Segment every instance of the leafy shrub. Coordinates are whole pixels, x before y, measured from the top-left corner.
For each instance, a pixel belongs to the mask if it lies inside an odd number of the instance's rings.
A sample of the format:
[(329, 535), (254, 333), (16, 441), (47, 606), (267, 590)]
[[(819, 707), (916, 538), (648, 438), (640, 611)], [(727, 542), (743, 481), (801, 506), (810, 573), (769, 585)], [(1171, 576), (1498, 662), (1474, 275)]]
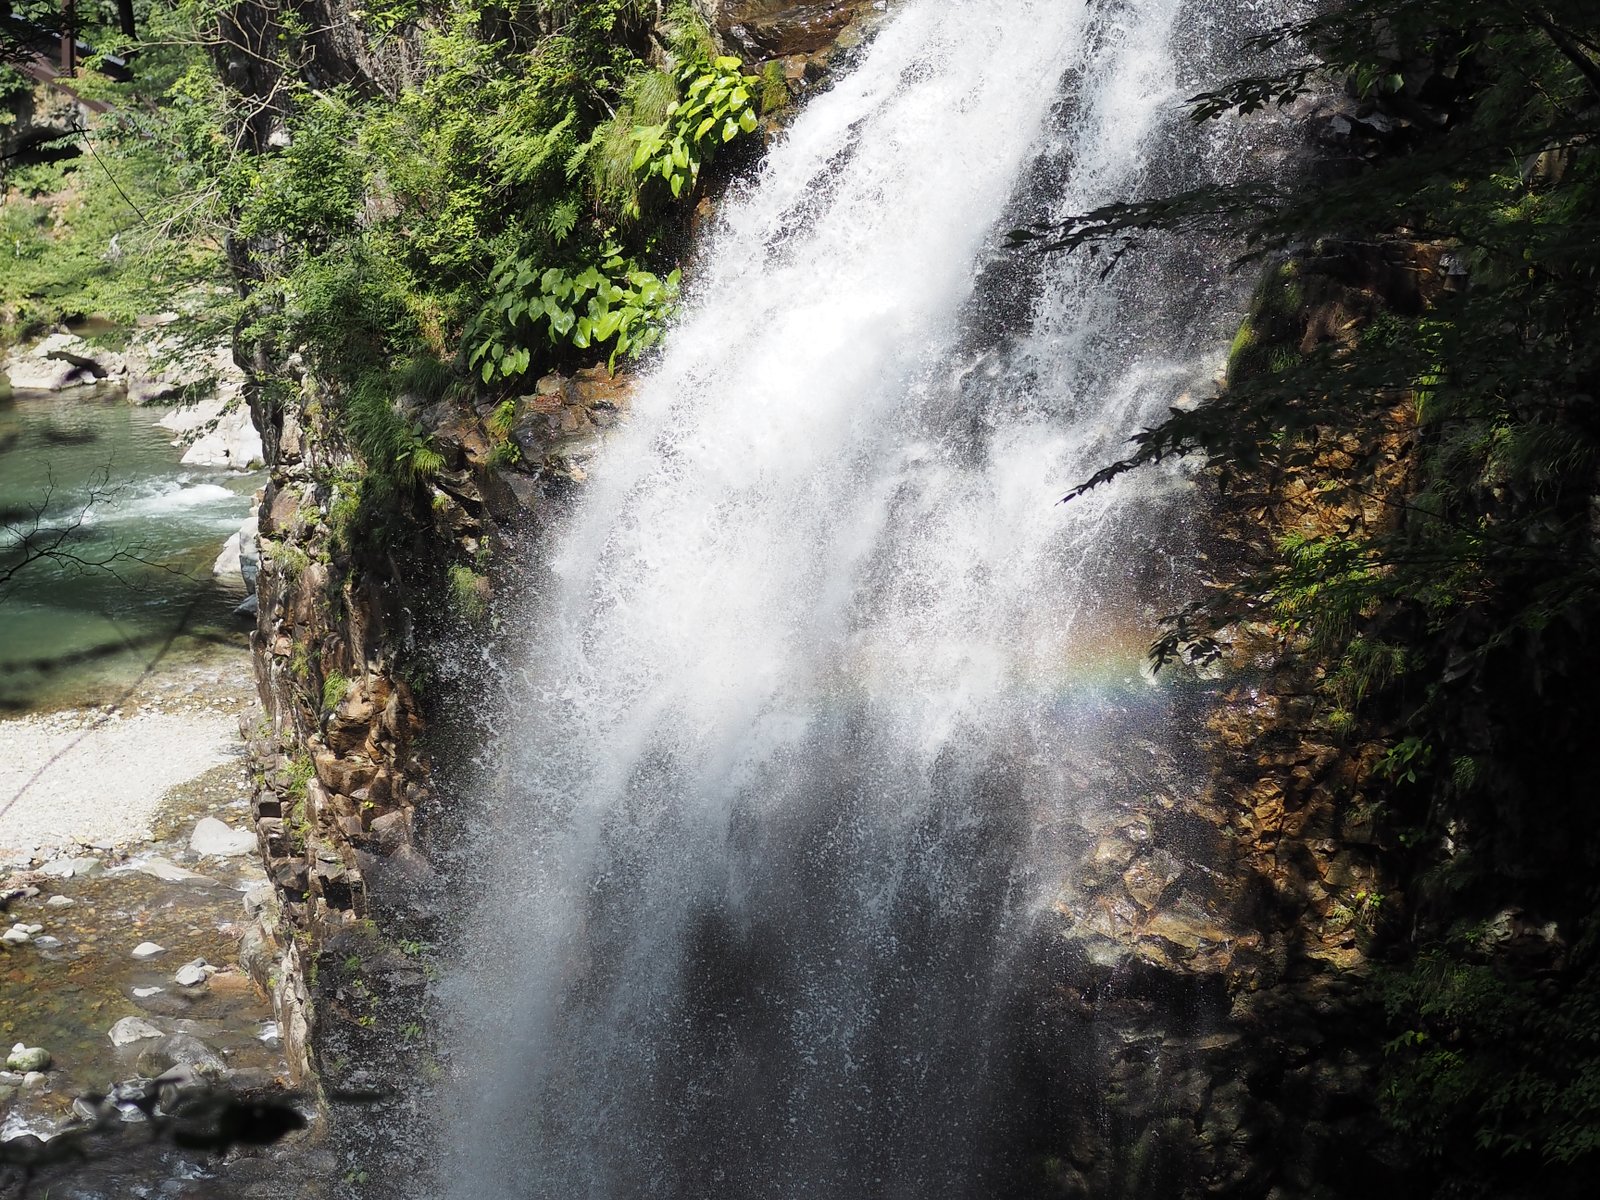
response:
[(662, 123), (635, 128), (631, 136), (637, 144), (631, 167), (642, 183), (658, 177), (676, 199), (695, 188), (704, 161), (720, 146), (757, 130), (758, 120), (753, 97), (762, 87), (759, 77), (743, 73), (741, 60), (731, 57), (719, 57), (709, 62), (691, 62), (680, 68), (677, 78), (684, 97), (668, 107)]
[(526, 259), (512, 259), (501, 264), (490, 279), (495, 293), (476, 327), (476, 341), (468, 360), (486, 383), (517, 378), (527, 372), (534, 360), (530, 342), (542, 332), (548, 344), (586, 350), (611, 345), (610, 363), (644, 352), (656, 343), (678, 295), (680, 276), (675, 270), (664, 281), (613, 253), (597, 266), (591, 264), (578, 274), (556, 266), (540, 272)]

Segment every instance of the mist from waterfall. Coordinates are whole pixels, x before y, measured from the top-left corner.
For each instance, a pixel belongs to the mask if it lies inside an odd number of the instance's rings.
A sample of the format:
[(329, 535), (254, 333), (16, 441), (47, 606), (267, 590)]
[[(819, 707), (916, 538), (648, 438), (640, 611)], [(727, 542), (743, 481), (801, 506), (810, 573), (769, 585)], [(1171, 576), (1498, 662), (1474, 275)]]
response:
[(456, 1200), (954, 1198), (1009, 1194), (1030, 1117), (1007, 1021), (1019, 956), (1073, 866), (1075, 813), (1103, 799), (1087, 782), (1133, 728), (1160, 739), (1168, 701), (1141, 673), (1139, 652), (1187, 539), (1184, 475), (1144, 476), (1063, 507), (1055, 501), (1176, 400), (1209, 387), (1241, 299), (1223, 247), (1159, 243), (1103, 279), (1101, 262), (1004, 251), (1007, 227), (1221, 175), (1252, 150), (1230, 126), (1191, 127), (1181, 106), (1233, 44), (1280, 5), (1204, 0), (903, 0), (845, 78), (808, 103), (752, 181), (726, 201), (694, 272), (689, 305), (528, 581), (524, 659), (508, 672), (515, 708), (496, 749), (509, 792), (480, 834), (487, 884), (462, 973), (440, 989), (454, 1011), (455, 1146), (438, 1189)]

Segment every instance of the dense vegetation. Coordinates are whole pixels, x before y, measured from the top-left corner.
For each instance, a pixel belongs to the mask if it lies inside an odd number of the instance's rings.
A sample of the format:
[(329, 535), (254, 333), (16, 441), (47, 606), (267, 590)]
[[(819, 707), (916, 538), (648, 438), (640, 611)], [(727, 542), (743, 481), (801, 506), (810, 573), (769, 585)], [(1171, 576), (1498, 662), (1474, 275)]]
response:
[[(653, 345), (675, 302), (681, 226), (717, 161), (736, 161), (763, 110), (788, 98), (716, 51), (692, 4), (642, 2), (396, 5), (350, 15), (340, 28), (353, 47), (331, 52), (320, 29), (291, 6), (224, 7), (184, 0), (141, 8), (136, 84), (85, 78), (82, 88), (118, 101), (108, 117), (74, 139), (88, 154), (13, 168), (0, 251), (8, 258), (0, 300), (25, 325), (93, 311), (121, 320), (183, 300), (186, 309), (256, 349), (257, 385), (271, 406), (289, 404), (301, 372), (283, 369), (295, 355), (318, 386), (328, 423), (379, 489), (405, 488), (438, 467), (424, 433), (393, 404), (397, 395), (430, 401), (450, 390), (495, 392), (554, 367), (633, 358)], [(393, 78), (371, 79), (347, 60), (381, 48), (406, 67)], [(199, 285), (225, 276), (223, 254), (241, 285), (237, 295)], [(95, 28), (109, 50), (126, 46), (104, 20)]]
[(1600, 840), (1590, 811), (1589, 690), (1600, 662), (1596, 504), (1600, 497), (1600, 156), (1600, 10), (1586, 0), (1350, 0), (1256, 40), (1263, 73), (1226, 82), (1193, 102), (1196, 120), (1293, 104), (1332, 144), (1305, 174), (1116, 205), (1055, 227), (1018, 231), (1019, 242), (1115, 256), (1152, 231), (1232, 225), (1268, 267), (1251, 322), (1239, 334), (1226, 391), (1209, 405), (1173, 414), (1085, 487), (1168, 457), (1204, 452), (1223, 488), (1299, 478), (1310, 489), (1312, 512), (1263, 556), (1238, 562), (1213, 595), (1175, 617), (1153, 650), (1159, 662), (1214, 660), (1243, 625), (1266, 626), (1321, 679), (1326, 726), (1349, 739), (1381, 737), (1390, 747), (1370, 787), (1384, 798), (1410, 907), (1379, 989), (1390, 1019), (1385, 1103), (1396, 1126), (1431, 1158), (1439, 1195), (1587, 1195), (1600, 1154)]

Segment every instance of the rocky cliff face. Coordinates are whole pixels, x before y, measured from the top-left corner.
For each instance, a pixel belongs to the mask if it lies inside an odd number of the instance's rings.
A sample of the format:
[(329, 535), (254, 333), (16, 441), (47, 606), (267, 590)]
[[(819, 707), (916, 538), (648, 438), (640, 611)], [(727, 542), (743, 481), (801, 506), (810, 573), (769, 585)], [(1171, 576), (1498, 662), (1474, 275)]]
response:
[[(1039, 939), (1032, 980), (1019, 987), (1015, 1016), (1020, 1085), (1037, 1088), (1039, 1123), (1021, 1154), (1037, 1171), (1020, 1185), (1063, 1197), (1201, 1196), (1302, 1197), (1388, 1194), (1407, 1186), (1419, 1164), (1378, 1112), (1385, 1021), (1375, 977), (1405, 920), (1402, 853), (1382, 815), (1379, 729), (1356, 734), (1335, 721), (1322, 689), (1329, 667), (1307, 648), (1261, 627), (1240, 627), (1224, 657), (1188, 692), (1179, 724), (1199, 731), (1189, 746), (1159, 747), (1130, 736), (1094, 826), (1077, 831), (1083, 861), (1057, 905), (1058, 921)], [(1396, 404), (1358, 437), (1323, 438), (1306, 469), (1249, 475), (1212, 499), (1210, 570), (1223, 579), (1268, 556), (1285, 533), (1355, 535), (1393, 522), (1412, 481), (1415, 433), (1412, 407)], [(1383, 248), (1324, 245), (1320, 257), (1295, 266), (1299, 300), (1276, 313), (1270, 284), (1252, 320), (1268, 349), (1353, 338), (1370, 319), (1389, 308), (1409, 310), (1452, 284), (1443, 247), (1399, 240)], [(1326, 489), (1338, 485), (1350, 499), (1330, 505)]]
[(734, 51), (756, 59), (818, 54), (836, 47), (854, 23), (875, 7), (871, 0), (811, 0), (797, 3), (792, 0), (698, 0), (711, 26)]

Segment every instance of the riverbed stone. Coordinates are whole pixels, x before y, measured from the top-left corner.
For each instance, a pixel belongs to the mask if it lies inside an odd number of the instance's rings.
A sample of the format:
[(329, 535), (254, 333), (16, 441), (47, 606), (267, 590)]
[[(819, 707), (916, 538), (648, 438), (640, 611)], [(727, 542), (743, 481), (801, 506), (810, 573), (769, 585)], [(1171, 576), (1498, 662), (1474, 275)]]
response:
[(41, 868), (41, 873), (52, 878), (63, 878), (84, 877), (98, 872), (102, 867), (100, 860), (93, 856), (82, 856), (72, 857), (63, 856), (52, 859)]
[(63, 908), (70, 907), (76, 904), (76, 900), (68, 896), (58, 894), (50, 896), (45, 902), (46, 906), (52, 908)]
[(131, 953), (135, 959), (144, 960), (152, 958), (165, 952), (165, 948), (155, 943), (146, 941), (137, 945)]
[(256, 847), (256, 840), (253, 834), (246, 830), (233, 828), (215, 817), (201, 818), (195, 827), (189, 841), (190, 849), (200, 854), (226, 857), (251, 853)]
[(114, 1024), (108, 1034), (113, 1045), (120, 1047), (128, 1046), (145, 1039), (158, 1038), (166, 1036), (163, 1030), (140, 1018), (131, 1016), (123, 1018)]
[(49, 1068), (52, 1058), (49, 1051), (41, 1047), (29, 1047), (20, 1042), (14, 1045), (6, 1061), (6, 1065), (9, 1070), (26, 1074), (43, 1071)]
[(153, 1077), (164, 1077), (175, 1069), (185, 1067), (203, 1076), (217, 1077), (226, 1073), (226, 1064), (216, 1052), (199, 1038), (191, 1034), (179, 1032), (170, 1035), (157, 1045), (143, 1050), (139, 1056), (138, 1066), (141, 1073)]
[(159, 856), (152, 856), (137, 864), (135, 869), (154, 878), (167, 882), (184, 882), (188, 881), (213, 882), (209, 876), (187, 869)]
[(203, 985), (208, 980), (209, 976), (207, 965), (203, 959), (197, 959), (180, 967), (174, 977), (174, 981), (181, 986), (192, 987)]

